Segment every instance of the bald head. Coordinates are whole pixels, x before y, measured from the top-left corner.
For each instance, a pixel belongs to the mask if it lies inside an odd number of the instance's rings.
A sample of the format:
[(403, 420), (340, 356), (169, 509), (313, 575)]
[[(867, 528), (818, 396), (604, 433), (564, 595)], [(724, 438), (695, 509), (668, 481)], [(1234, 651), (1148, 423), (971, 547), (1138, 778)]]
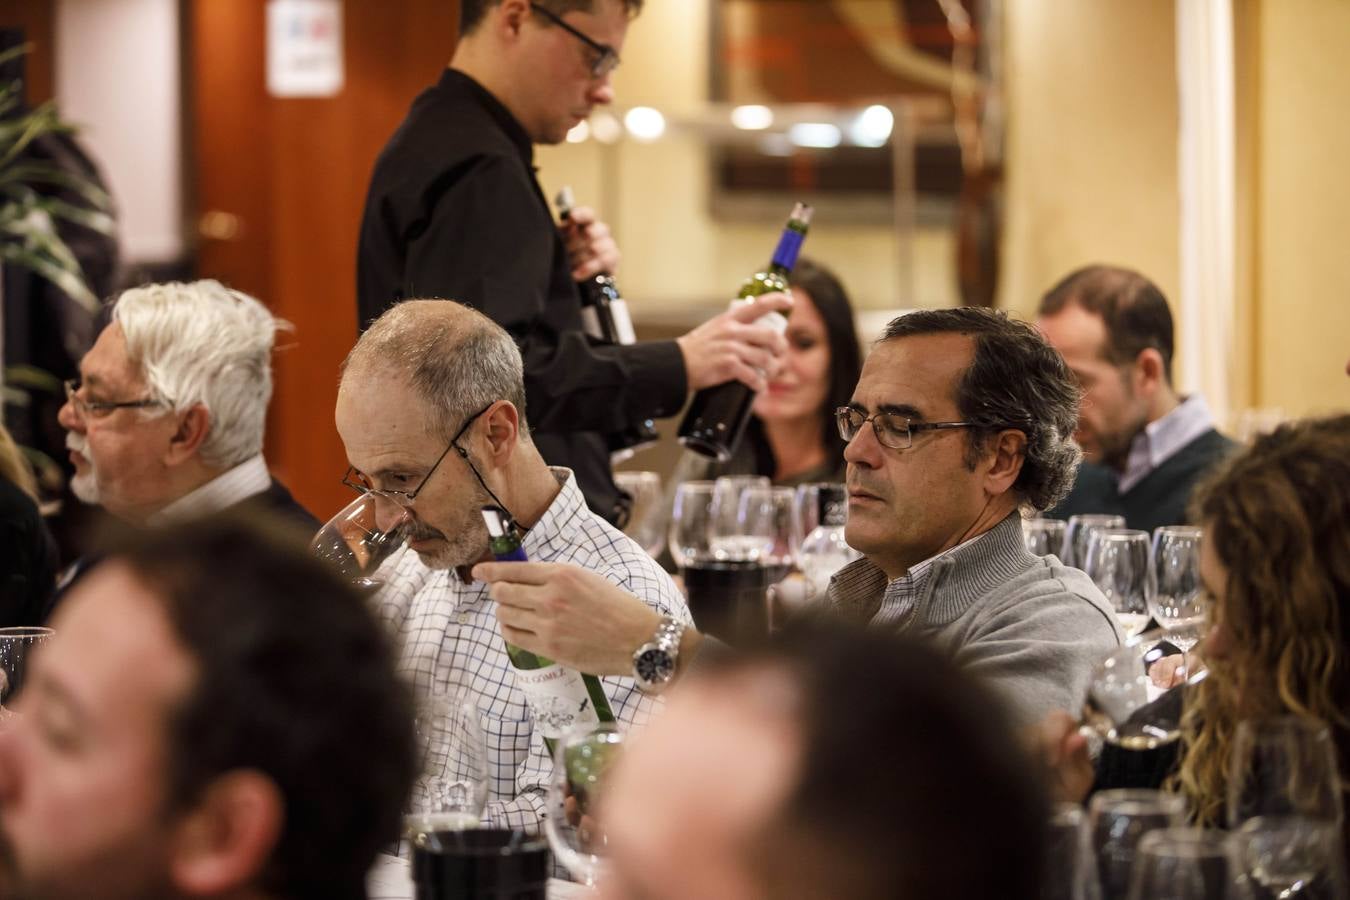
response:
[(507, 332), (483, 314), (457, 302), (442, 300), (407, 300), (392, 307), (372, 323), (343, 362), (341, 378), (344, 387), (354, 380), (387, 380), (406, 383), (427, 406), (433, 415), (432, 428), (451, 434), (464, 420), (498, 400), (508, 400), (520, 414), (520, 436), (526, 437), (523, 365), (518, 347)]

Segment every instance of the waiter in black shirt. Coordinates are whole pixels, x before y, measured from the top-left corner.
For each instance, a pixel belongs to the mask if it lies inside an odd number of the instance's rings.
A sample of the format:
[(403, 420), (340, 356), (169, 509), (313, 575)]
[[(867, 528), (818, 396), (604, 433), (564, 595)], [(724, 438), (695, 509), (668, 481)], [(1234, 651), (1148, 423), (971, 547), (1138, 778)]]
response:
[(584, 334), (576, 281), (617, 267), (620, 255), (607, 227), (587, 208), (574, 209), (566, 226), (558, 227), (534, 174), (533, 144), (559, 144), (570, 129), (613, 98), (611, 79), (631, 19), (643, 0), (462, 0), (460, 40), (441, 80), (421, 94), (377, 160), (366, 201), (358, 257), (358, 325), (362, 329), (400, 299), (438, 297), (460, 301), (489, 315), (513, 335), (522, 348), (529, 419), (536, 444), (549, 464), (572, 468), (592, 510), (614, 521), (623, 518), (622, 495), (613, 482), (605, 436), (641, 420), (675, 415), (689, 391), (735, 379), (761, 390), (785, 349), (783, 338), (754, 320), (769, 310), (787, 311), (791, 300), (779, 293), (760, 298), (754, 305), (720, 315), (675, 340), (620, 346), (598, 342)]

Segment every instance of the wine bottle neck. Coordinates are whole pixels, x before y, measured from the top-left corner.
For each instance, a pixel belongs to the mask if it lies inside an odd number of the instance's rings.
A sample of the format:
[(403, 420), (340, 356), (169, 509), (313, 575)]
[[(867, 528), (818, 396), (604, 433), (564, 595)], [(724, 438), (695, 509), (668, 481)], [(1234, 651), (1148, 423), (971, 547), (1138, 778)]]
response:
[(783, 232), (770, 263), (770, 272), (786, 276), (796, 264), (805, 236), (804, 231), (798, 230), (789, 225)]

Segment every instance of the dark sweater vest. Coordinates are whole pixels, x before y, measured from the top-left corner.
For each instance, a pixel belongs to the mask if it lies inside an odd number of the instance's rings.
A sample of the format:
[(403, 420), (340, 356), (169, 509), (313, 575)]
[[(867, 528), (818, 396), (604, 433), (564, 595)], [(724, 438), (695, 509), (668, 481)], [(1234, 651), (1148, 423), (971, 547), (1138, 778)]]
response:
[(1123, 494), (1118, 492), (1118, 474), (1105, 467), (1085, 462), (1080, 467), (1072, 491), (1060, 504), (1044, 514), (1049, 517), (1065, 519), (1078, 514), (1123, 514), (1129, 528), (1151, 531), (1158, 526), (1188, 523), (1187, 506), (1195, 486), (1212, 469), (1235, 451), (1238, 445), (1212, 428), (1190, 442)]

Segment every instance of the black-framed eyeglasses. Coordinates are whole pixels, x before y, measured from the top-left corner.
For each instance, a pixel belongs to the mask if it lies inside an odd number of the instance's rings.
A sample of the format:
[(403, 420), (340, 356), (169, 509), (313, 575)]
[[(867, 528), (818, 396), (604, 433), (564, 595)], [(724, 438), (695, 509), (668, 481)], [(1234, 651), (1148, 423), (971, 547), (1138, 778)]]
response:
[(592, 78), (601, 78), (615, 70), (621, 61), (618, 53), (613, 47), (595, 40), (565, 21), (555, 13), (538, 3), (531, 2), (530, 6), (533, 11), (543, 16), (585, 44), (596, 55), (591, 65)]
[(840, 407), (834, 411), (839, 434), (844, 441), (851, 442), (865, 424), (870, 421), (876, 438), (881, 445), (893, 449), (903, 450), (912, 447), (913, 433), (925, 431), (975, 427), (971, 422), (926, 422), (914, 423), (907, 417), (897, 413), (877, 412), (869, 416), (862, 410), (852, 407)]
[(87, 400), (79, 395), (82, 385), (80, 379), (70, 379), (63, 382), (66, 399), (75, 410), (81, 419), (102, 418), (118, 409), (129, 408), (145, 408), (163, 405), (162, 401), (151, 398), (146, 398), (133, 401), (107, 401)]
[(496, 499), (481, 477), (469, 458), (467, 451), (457, 445), (457, 441), (474, 422), (491, 408), (493, 403), (468, 418), (457, 432), (417, 486), (411, 491), (375, 488), (367, 475), (350, 465), (342, 480), (343, 484), (362, 494), (367, 494), (387, 500), (405, 509), (411, 508), (417, 496), (425, 487), (451, 449), (455, 450), (465, 459), (476, 478), (488, 493)]

